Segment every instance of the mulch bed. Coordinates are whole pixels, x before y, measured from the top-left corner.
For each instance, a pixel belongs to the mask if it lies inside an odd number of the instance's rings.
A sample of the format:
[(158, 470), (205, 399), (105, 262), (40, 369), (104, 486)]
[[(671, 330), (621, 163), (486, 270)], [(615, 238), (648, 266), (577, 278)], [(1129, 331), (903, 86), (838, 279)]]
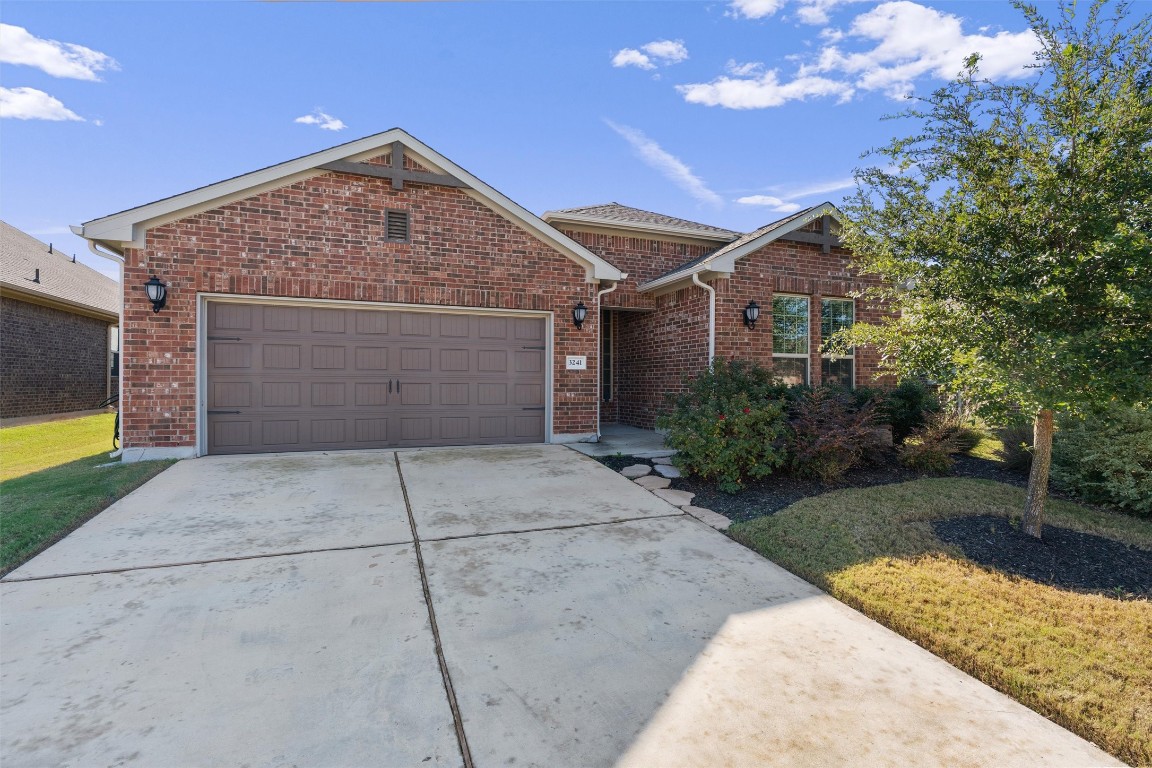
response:
[[(713, 510), (737, 522), (773, 514), (804, 498), (843, 488), (858, 488), (904, 482), (930, 476), (899, 466), (893, 462), (882, 466), (862, 467), (849, 471), (841, 481), (829, 484), (814, 480), (800, 478), (779, 472), (763, 480), (751, 482), (738, 494), (729, 494), (718, 490), (714, 483), (694, 478), (675, 478), (670, 487), (696, 494), (692, 504)], [(951, 476), (988, 479), (1026, 487), (1028, 478), (1024, 474), (1005, 469), (996, 462), (966, 456), (958, 457)], [(650, 460), (624, 456), (597, 457), (597, 460), (617, 471), (632, 464), (652, 464)]]
[(1039, 540), (1027, 535), (1003, 518), (983, 515), (936, 521), (931, 525), (937, 538), (960, 549), (969, 560), (984, 566), (1063, 589), (1104, 594), (1110, 597), (1152, 597), (1152, 552), (1097, 536), (1048, 525)]
[[(988, 516), (974, 516), (935, 522), (932, 528), (939, 539), (960, 549), (969, 561), (1060, 588), (1119, 597), (1152, 597), (1152, 552), (1098, 536), (1047, 525), (1040, 541), (1025, 535), (1003, 518)], [(670, 487), (696, 494), (692, 504), (716, 511), (737, 522), (773, 514), (802, 499), (836, 490), (898, 483), (930, 477), (893, 463), (850, 470), (840, 482), (827, 484), (782, 473), (748, 484), (738, 495), (720, 492), (713, 483), (694, 478), (674, 478)], [(966, 456), (958, 456), (950, 476), (988, 479), (1026, 488), (1027, 473), (1007, 469), (997, 462)], [(597, 457), (597, 461), (617, 471), (632, 464), (652, 464), (650, 460), (624, 456)], [(1051, 490), (1050, 496), (1063, 495)]]

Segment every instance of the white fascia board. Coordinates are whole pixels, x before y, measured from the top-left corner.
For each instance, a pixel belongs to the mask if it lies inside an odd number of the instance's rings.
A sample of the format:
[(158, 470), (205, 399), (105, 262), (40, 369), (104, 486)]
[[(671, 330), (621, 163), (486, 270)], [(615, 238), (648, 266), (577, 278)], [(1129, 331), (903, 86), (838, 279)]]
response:
[(815, 207), (806, 215), (796, 219), (786, 226), (766, 233), (740, 246), (705, 260), (682, 272), (677, 272), (641, 285), (636, 288), (639, 293), (660, 292), (664, 289), (681, 282), (691, 282), (692, 273), (719, 272), (729, 273), (734, 272), (736, 261), (753, 252), (825, 215), (831, 215), (842, 223), (846, 220), (843, 215), (832, 203), (828, 202)]
[(728, 236), (705, 233), (694, 229), (652, 224), (636, 223), (603, 218), (582, 214), (560, 213), (548, 211), (540, 217), (549, 224), (559, 223), (586, 224), (612, 229), (619, 229), (657, 235), (667, 235), (710, 242), (728, 243), (740, 238), (741, 233), (732, 233)]
[(147, 229), (218, 207), (232, 201), (256, 195), (330, 172), (317, 167), (336, 160), (361, 161), (376, 156), (398, 141), (413, 153), (420, 162), (431, 170), (453, 176), (471, 187), (466, 193), (520, 225), (585, 267), (587, 281), (622, 280), (620, 271), (590, 251), (546, 224), (542, 220), (401, 129), (395, 128), (388, 131), (135, 208), (82, 224), (77, 234), (90, 240), (103, 243), (118, 250), (126, 247), (143, 248)]

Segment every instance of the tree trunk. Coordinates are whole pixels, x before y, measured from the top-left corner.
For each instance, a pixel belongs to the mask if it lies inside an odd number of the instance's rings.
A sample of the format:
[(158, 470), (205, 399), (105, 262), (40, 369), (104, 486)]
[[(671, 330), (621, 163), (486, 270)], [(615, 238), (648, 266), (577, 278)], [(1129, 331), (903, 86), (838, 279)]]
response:
[(1049, 409), (1041, 409), (1036, 416), (1034, 424), (1033, 454), (1030, 473), (1027, 497), (1022, 523), (1024, 532), (1038, 539), (1041, 537), (1044, 507), (1048, 492), (1054, 417), (1053, 411)]

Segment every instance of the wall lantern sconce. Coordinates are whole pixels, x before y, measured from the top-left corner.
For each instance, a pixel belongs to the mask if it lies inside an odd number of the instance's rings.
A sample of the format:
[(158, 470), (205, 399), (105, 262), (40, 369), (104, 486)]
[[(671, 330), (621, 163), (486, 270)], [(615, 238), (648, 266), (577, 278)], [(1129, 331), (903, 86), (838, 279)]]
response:
[(750, 330), (754, 329), (760, 313), (760, 308), (754, 300), (749, 302), (743, 311), (743, 320), (746, 327)]
[(145, 283), (146, 292), (149, 300), (152, 304), (154, 313), (157, 313), (165, 306), (167, 294), (167, 285), (159, 280), (154, 274), (151, 279)]
[(588, 310), (582, 300), (572, 309), (572, 317), (574, 325), (577, 329), (581, 329), (584, 322), (587, 316)]

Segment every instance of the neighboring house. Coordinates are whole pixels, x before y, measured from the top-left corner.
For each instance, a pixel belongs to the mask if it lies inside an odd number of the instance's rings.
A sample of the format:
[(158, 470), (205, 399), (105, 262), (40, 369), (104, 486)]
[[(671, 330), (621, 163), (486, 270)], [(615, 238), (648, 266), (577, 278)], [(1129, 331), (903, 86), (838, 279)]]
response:
[[(308, 450), (525, 442), (566, 442), (595, 439), (602, 420), (651, 427), (665, 395), (708, 364), (710, 325), (714, 330), (714, 355), (758, 358), (798, 381), (870, 382), (876, 358), (862, 350), (849, 360), (824, 359), (820, 353), (822, 334), (869, 312), (849, 297), (864, 284), (852, 276), (836, 235), (841, 215), (827, 203), (745, 235), (614, 204), (552, 212), (540, 219), (399, 128), (376, 135), (86, 223), (73, 231), (125, 259), (122, 427), (125, 458)], [(155, 313), (144, 286), (154, 276), (167, 285), (167, 304)], [(763, 308), (756, 329), (746, 329), (741, 314), (751, 299)], [(579, 329), (573, 321), (573, 310), (582, 304), (589, 314)]]
[(0, 419), (93, 410), (115, 390), (112, 366), (111, 335), (119, 323), (120, 292), (118, 283), (9, 224), (0, 221)]

